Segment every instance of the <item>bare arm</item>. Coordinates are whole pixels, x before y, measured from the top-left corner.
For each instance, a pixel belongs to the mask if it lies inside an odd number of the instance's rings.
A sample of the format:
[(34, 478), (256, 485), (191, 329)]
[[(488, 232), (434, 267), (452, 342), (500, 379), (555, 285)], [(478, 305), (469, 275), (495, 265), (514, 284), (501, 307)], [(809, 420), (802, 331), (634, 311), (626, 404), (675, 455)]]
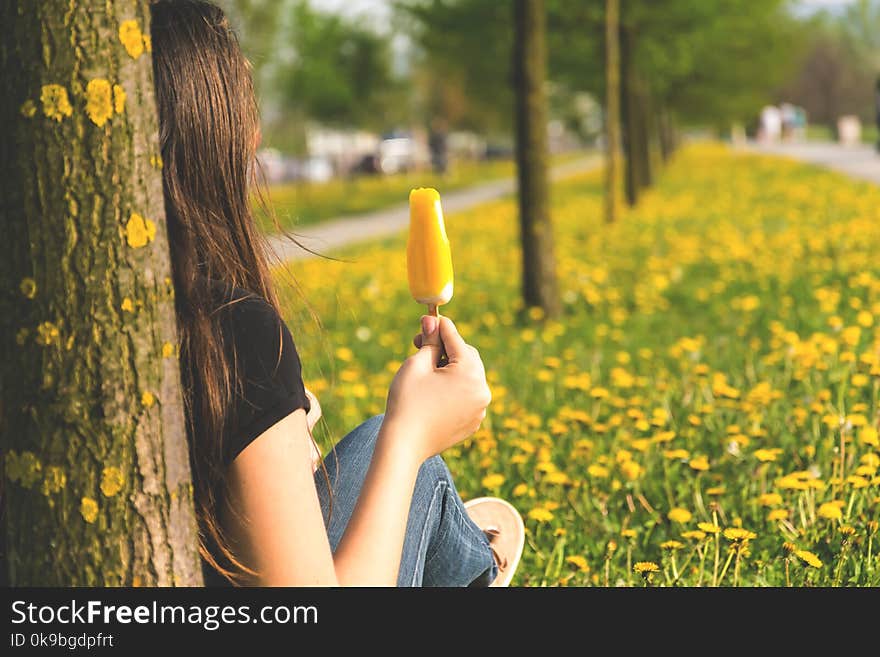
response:
[(373, 459), (354, 513), (335, 556), (331, 554), (311, 468), (311, 441), (307, 428), (305, 412), (299, 409), (265, 432), (239, 455), (231, 466), (229, 482), (232, 504), (224, 523), (232, 535), (245, 562), (260, 574), (254, 584), (271, 586), (348, 585), (392, 585), (396, 583), (408, 512), (419, 461), (413, 450), (405, 450), (406, 442), (395, 437), (393, 425), (385, 424), (380, 431)]
[[(483, 368), (475, 349), (465, 344), (450, 321), (443, 317), (440, 328), (422, 336), (422, 349), (404, 363), (391, 386), (385, 418), (358, 501), (335, 556), (331, 553), (313, 477), (310, 437), (305, 410), (297, 410), (266, 431), (241, 452), (231, 465), (228, 482), (230, 504), (222, 521), (244, 562), (259, 573), (253, 584), (276, 586), (331, 585), (396, 585), (411, 498), (419, 466), (426, 458), (462, 440), (478, 428), (490, 399)], [(450, 363), (441, 369), (436, 366), (441, 352), (440, 332)]]

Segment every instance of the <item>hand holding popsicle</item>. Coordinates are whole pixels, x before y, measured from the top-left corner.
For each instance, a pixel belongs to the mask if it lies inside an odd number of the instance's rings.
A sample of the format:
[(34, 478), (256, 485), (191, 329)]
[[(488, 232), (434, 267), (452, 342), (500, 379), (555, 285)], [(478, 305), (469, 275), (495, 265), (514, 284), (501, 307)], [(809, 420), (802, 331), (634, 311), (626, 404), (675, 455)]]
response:
[[(439, 305), (448, 303), (453, 293), (453, 272), (450, 245), (446, 234), (439, 194), (434, 188), (416, 188), (410, 192), (410, 227), (407, 245), (407, 265), (410, 290), (416, 301), (427, 305), (429, 315), (439, 318)], [(445, 361), (447, 355), (442, 351), (440, 358), (441, 362)]]

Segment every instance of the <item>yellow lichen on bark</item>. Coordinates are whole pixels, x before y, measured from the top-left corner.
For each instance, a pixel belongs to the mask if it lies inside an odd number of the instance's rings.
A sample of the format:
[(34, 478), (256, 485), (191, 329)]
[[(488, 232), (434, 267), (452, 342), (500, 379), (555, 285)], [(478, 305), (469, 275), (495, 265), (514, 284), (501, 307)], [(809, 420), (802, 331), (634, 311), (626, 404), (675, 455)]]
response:
[(87, 497), (81, 497), (80, 514), (87, 523), (94, 523), (98, 515), (98, 504), (93, 498)]
[(144, 51), (145, 43), (145, 39), (137, 20), (126, 20), (121, 23), (119, 29), (119, 38), (128, 53), (132, 58), (137, 59)]
[(56, 342), (61, 334), (59, 330), (52, 322), (46, 321), (39, 324), (37, 328), (36, 343), (42, 346), (48, 346)]
[(134, 306), (132, 301), (129, 297), (125, 297), (121, 304), (121, 310), (128, 312), (134, 312)]
[(142, 394), (141, 401), (142, 405), (146, 408), (152, 407), (156, 401), (155, 396), (152, 392), (148, 391), (144, 391)]
[(118, 114), (124, 113), (126, 98), (126, 94), (122, 86), (118, 84), (113, 84), (113, 101), (114, 111)]
[(20, 114), (26, 118), (31, 118), (35, 115), (37, 111), (37, 107), (33, 100), (27, 99), (20, 107)]
[(6, 474), (9, 481), (16, 482), (24, 488), (30, 488), (40, 480), (42, 472), (42, 465), (40, 461), (34, 453), (30, 451), (25, 451), (19, 454), (11, 450), (6, 454)]
[(67, 479), (64, 470), (58, 466), (48, 466), (45, 475), (43, 482), (43, 494), (47, 496), (60, 491), (66, 486)]
[(169, 342), (165, 342), (162, 347), (162, 358), (168, 358), (174, 356), (174, 345)]
[(124, 477), (120, 469), (114, 466), (110, 466), (103, 469), (101, 483), (100, 487), (103, 494), (107, 497), (111, 497), (117, 494), (122, 490), (124, 483)]
[(25, 277), (21, 282), (19, 287), (21, 292), (26, 298), (31, 299), (35, 298), (37, 291), (37, 287), (36, 283), (34, 279), (30, 277)]
[(128, 245), (133, 248), (140, 248), (145, 246), (155, 238), (156, 230), (155, 224), (150, 220), (143, 217), (137, 213), (132, 213), (126, 225), (126, 236)]
[(98, 78), (88, 82), (86, 89), (86, 112), (93, 123), (101, 128), (113, 114), (114, 109), (113, 98), (113, 89), (110, 83), (105, 79)]
[(71, 116), (73, 109), (70, 103), (66, 88), (60, 85), (54, 84), (42, 85), (40, 98), (45, 116), (53, 120), (60, 122), (63, 118)]

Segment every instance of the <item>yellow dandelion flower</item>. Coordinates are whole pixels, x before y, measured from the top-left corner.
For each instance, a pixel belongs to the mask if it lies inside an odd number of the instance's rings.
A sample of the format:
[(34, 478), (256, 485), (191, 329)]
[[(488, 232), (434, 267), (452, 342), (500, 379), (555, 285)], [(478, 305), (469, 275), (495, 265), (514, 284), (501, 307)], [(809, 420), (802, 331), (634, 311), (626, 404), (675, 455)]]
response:
[(777, 506), (782, 504), (783, 499), (780, 493), (764, 493), (758, 497), (758, 503), (762, 506)]
[(498, 474), (489, 474), (484, 477), (481, 482), (483, 487), (487, 489), (493, 489), (500, 488), (505, 481), (504, 475)]
[(587, 472), (590, 477), (601, 479), (602, 478), (606, 478), (610, 475), (608, 468), (601, 465), (592, 464), (587, 468)]
[(671, 460), (685, 460), (689, 458), (690, 454), (687, 449), (675, 449), (673, 450), (665, 450), (663, 453), (664, 458)]
[(762, 449), (764, 448), (755, 450), (754, 455), (760, 462), (771, 462), (776, 461), (778, 457), (783, 451), (779, 449)]
[(81, 497), (80, 514), (87, 523), (94, 523), (97, 519), (99, 510), (97, 502), (93, 498), (87, 497)]
[(834, 502), (828, 502), (820, 505), (817, 512), (820, 517), (832, 520), (837, 520), (842, 518), (843, 514), (840, 505)]
[(659, 566), (653, 562), (636, 562), (633, 567), (634, 572), (646, 576), (652, 573), (656, 573), (660, 570)]
[(528, 485), (524, 483), (520, 483), (513, 489), (512, 493), (514, 497), (520, 497), (526, 494), (529, 489)]
[(549, 522), (553, 520), (554, 516), (552, 512), (547, 509), (543, 507), (535, 507), (528, 512), (527, 516), (531, 519), (535, 520), (539, 522)]
[(124, 20), (119, 27), (119, 38), (126, 51), (132, 58), (137, 59), (144, 51), (145, 44), (144, 36), (137, 20)]
[(99, 127), (102, 127), (113, 114), (114, 108), (113, 109), (112, 87), (109, 81), (105, 79), (98, 78), (90, 81), (86, 87), (86, 112), (92, 122)]
[(857, 316), (857, 322), (861, 327), (868, 328), (872, 326), (874, 322), (873, 316), (871, 312), (867, 310), (861, 310)]
[(583, 572), (589, 572), (590, 568), (586, 560), (583, 556), (577, 555), (572, 555), (565, 558), (566, 563), (573, 565), (578, 571)]
[(859, 430), (858, 437), (860, 443), (866, 445), (874, 447), (880, 447), (880, 436), (879, 438), (877, 429), (872, 426), (864, 426)]
[(681, 536), (686, 539), (692, 540), (701, 541), (705, 539), (707, 535), (704, 531), (698, 530), (691, 530), (682, 532)]
[(544, 481), (550, 484), (559, 485), (567, 485), (572, 483), (570, 478), (563, 472), (550, 472), (544, 479)]
[(721, 528), (717, 525), (713, 523), (707, 522), (699, 522), (697, 525), (699, 529), (709, 534), (716, 534), (721, 532)]
[(723, 534), (728, 540), (735, 541), (746, 541), (751, 540), (757, 537), (755, 533), (740, 527), (731, 527), (723, 530)]
[(706, 494), (710, 496), (718, 496), (722, 495), (726, 492), (726, 488), (723, 486), (713, 486), (715, 487), (710, 487), (706, 489)]
[(709, 470), (709, 462), (707, 458), (703, 456), (699, 456), (691, 459), (689, 465), (693, 470), (698, 471), (705, 471)]
[(627, 538), (635, 538), (638, 534), (637, 530), (630, 528), (625, 529), (621, 530), (621, 536)]
[(156, 233), (156, 226), (154, 222), (141, 216), (139, 213), (132, 213), (125, 227), (127, 243), (131, 248), (142, 248), (154, 240)]
[(803, 550), (795, 550), (794, 553), (799, 559), (808, 565), (815, 568), (821, 568), (823, 564), (817, 555), (809, 551)]
[(60, 85), (54, 84), (50, 84), (42, 86), (40, 99), (43, 107), (43, 112), (45, 116), (60, 123), (66, 117), (72, 116), (73, 108), (69, 101), (68, 94), (66, 88)]
[(628, 481), (634, 481), (644, 474), (645, 470), (641, 465), (634, 461), (628, 461), (620, 465), (620, 471)]
[(771, 522), (784, 520), (788, 518), (789, 514), (788, 510), (784, 509), (773, 509), (768, 513), (767, 517), (767, 521)]
[(667, 516), (671, 521), (683, 524), (689, 522), (692, 518), (692, 513), (687, 509), (679, 507), (675, 507), (668, 512)]
[(660, 548), (672, 551), (678, 550), (684, 548), (684, 544), (676, 540), (668, 540), (660, 544)]

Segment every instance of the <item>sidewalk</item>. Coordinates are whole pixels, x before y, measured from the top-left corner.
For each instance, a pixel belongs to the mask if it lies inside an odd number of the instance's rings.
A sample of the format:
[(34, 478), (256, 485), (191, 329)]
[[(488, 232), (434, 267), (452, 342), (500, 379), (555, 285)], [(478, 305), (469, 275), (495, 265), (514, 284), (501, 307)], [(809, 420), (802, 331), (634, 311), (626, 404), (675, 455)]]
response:
[[(340, 247), (393, 235), (407, 228), (409, 221), (408, 201), (388, 208), (328, 221), (316, 225), (303, 227), (294, 233), (297, 239), (305, 246), (324, 255)], [(444, 215), (449, 215), (469, 209), (480, 204), (514, 194), (517, 182), (513, 179), (503, 179), (444, 194), (441, 188)], [(554, 167), (550, 174), (552, 181), (589, 171), (599, 167), (602, 161), (599, 155), (576, 160)], [(298, 260), (310, 258), (315, 256), (282, 237), (270, 236), (269, 241), (270, 247), (281, 260)]]
[(844, 146), (831, 142), (784, 143), (772, 144), (758, 144), (751, 141), (745, 149), (757, 152), (784, 156), (826, 167), (856, 178), (880, 184), (880, 155), (871, 145)]

